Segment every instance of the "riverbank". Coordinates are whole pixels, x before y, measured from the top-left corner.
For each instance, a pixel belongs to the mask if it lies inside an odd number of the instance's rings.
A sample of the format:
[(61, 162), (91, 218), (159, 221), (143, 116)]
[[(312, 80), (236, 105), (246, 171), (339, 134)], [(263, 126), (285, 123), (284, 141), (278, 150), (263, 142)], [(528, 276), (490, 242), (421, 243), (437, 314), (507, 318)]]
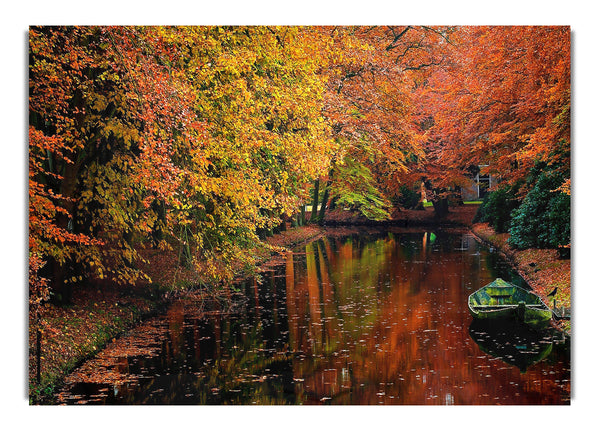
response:
[[(209, 300), (212, 293), (195, 291), (185, 288), (193, 286), (197, 278), (196, 272), (177, 266), (177, 258), (174, 254), (148, 250), (146, 257), (148, 261), (144, 268), (153, 280), (153, 284), (141, 284), (134, 286), (124, 287), (101, 281), (83, 284), (74, 289), (72, 304), (65, 306), (46, 304), (42, 309), (40, 373), (40, 384), (37, 383), (37, 365), (36, 334), (34, 330), (29, 330), (29, 404), (47, 404), (66, 376), (86, 360), (92, 358), (110, 342), (144, 320), (165, 310), (168, 304), (182, 295), (189, 294), (203, 295)], [(273, 247), (285, 249), (318, 238), (325, 230), (317, 226), (310, 225), (302, 228), (293, 228), (268, 238), (266, 242)], [(279, 254), (265, 249), (257, 250), (258, 259), (262, 266), (271, 264), (278, 259)], [(34, 326), (30, 320), (30, 328)], [(218, 296), (218, 292), (212, 296)]]
[[(485, 243), (496, 248), (521, 276), (533, 290), (550, 308), (565, 309), (570, 313), (571, 305), (571, 259), (561, 259), (557, 250), (549, 249), (534, 249), (516, 250), (508, 245), (509, 233), (498, 234), (486, 223), (476, 223), (471, 226), (471, 230), (475, 236)], [(555, 326), (570, 335), (571, 331), (571, 320), (552, 321)], [(556, 294), (549, 297), (549, 294), (556, 288)]]

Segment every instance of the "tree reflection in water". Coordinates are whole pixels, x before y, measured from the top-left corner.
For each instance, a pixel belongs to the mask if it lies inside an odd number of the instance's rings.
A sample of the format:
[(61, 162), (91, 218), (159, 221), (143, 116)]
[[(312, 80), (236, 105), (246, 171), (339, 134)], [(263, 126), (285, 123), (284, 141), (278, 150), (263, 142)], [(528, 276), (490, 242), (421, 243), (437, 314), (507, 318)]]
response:
[[(496, 255), (491, 254), (467, 233), (395, 231), (346, 235), (333, 234), (287, 254), (284, 264), (264, 274), (262, 282), (244, 283), (246, 303), (236, 314), (202, 314), (195, 311), (193, 302), (175, 304), (166, 315), (152, 320), (118, 344), (154, 346), (151, 354), (143, 351), (123, 356), (108, 349), (73, 375), (60, 396), (64, 403), (91, 402), (117, 404), (566, 404), (570, 398), (570, 373), (569, 342), (544, 334), (542, 343), (530, 339), (512, 348), (537, 352), (539, 357), (524, 369), (505, 348), (499, 353), (484, 345), (485, 336), (474, 327), (465, 303), (469, 294), (498, 276), (524, 285)], [(101, 369), (113, 380), (101, 381)]]

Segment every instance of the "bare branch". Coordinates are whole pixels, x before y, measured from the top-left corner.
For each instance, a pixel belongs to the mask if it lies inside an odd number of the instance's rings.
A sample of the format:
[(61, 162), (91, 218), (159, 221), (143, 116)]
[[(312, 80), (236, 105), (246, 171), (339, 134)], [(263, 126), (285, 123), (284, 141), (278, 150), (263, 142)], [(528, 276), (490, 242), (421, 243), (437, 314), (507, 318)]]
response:
[(406, 26), (400, 33), (396, 35), (393, 27), (389, 27), (392, 31), (393, 36), (394, 34), (394, 38), (390, 44), (386, 47), (386, 51), (389, 51), (395, 49), (399, 45), (395, 45), (409, 30), (413, 28), (412, 26)]

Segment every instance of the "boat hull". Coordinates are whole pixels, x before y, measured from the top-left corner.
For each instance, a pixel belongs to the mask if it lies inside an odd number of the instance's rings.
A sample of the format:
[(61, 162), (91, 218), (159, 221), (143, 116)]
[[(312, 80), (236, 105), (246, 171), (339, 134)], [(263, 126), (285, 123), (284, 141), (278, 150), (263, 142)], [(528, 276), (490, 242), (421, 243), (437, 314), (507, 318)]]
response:
[(552, 312), (537, 295), (501, 279), (496, 279), (495, 281), (483, 287), (469, 296), (468, 304), (470, 313), (474, 318), (491, 323), (502, 319), (517, 321), (532, 327), (539, 328), (547, 327), (552, 317)]

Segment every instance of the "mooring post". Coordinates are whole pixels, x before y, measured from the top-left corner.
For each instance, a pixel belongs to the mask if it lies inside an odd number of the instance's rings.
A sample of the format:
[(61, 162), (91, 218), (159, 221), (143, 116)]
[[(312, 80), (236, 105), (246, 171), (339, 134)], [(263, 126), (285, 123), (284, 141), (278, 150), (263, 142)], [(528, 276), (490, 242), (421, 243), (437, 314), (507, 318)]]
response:
[(39, 325), (40, 318), (38, 313), (38, 319), (36, 331), (36, 369), (37, 367), (36, 374), (36, 382), (39, 386), (41, 383), (41, 338), (42, 334)]
[(525, 308), (525, 302), (523, 301), (519, 301), (517, 309), (517, 313), (519, 320), (523, 321), (524, 320)]

